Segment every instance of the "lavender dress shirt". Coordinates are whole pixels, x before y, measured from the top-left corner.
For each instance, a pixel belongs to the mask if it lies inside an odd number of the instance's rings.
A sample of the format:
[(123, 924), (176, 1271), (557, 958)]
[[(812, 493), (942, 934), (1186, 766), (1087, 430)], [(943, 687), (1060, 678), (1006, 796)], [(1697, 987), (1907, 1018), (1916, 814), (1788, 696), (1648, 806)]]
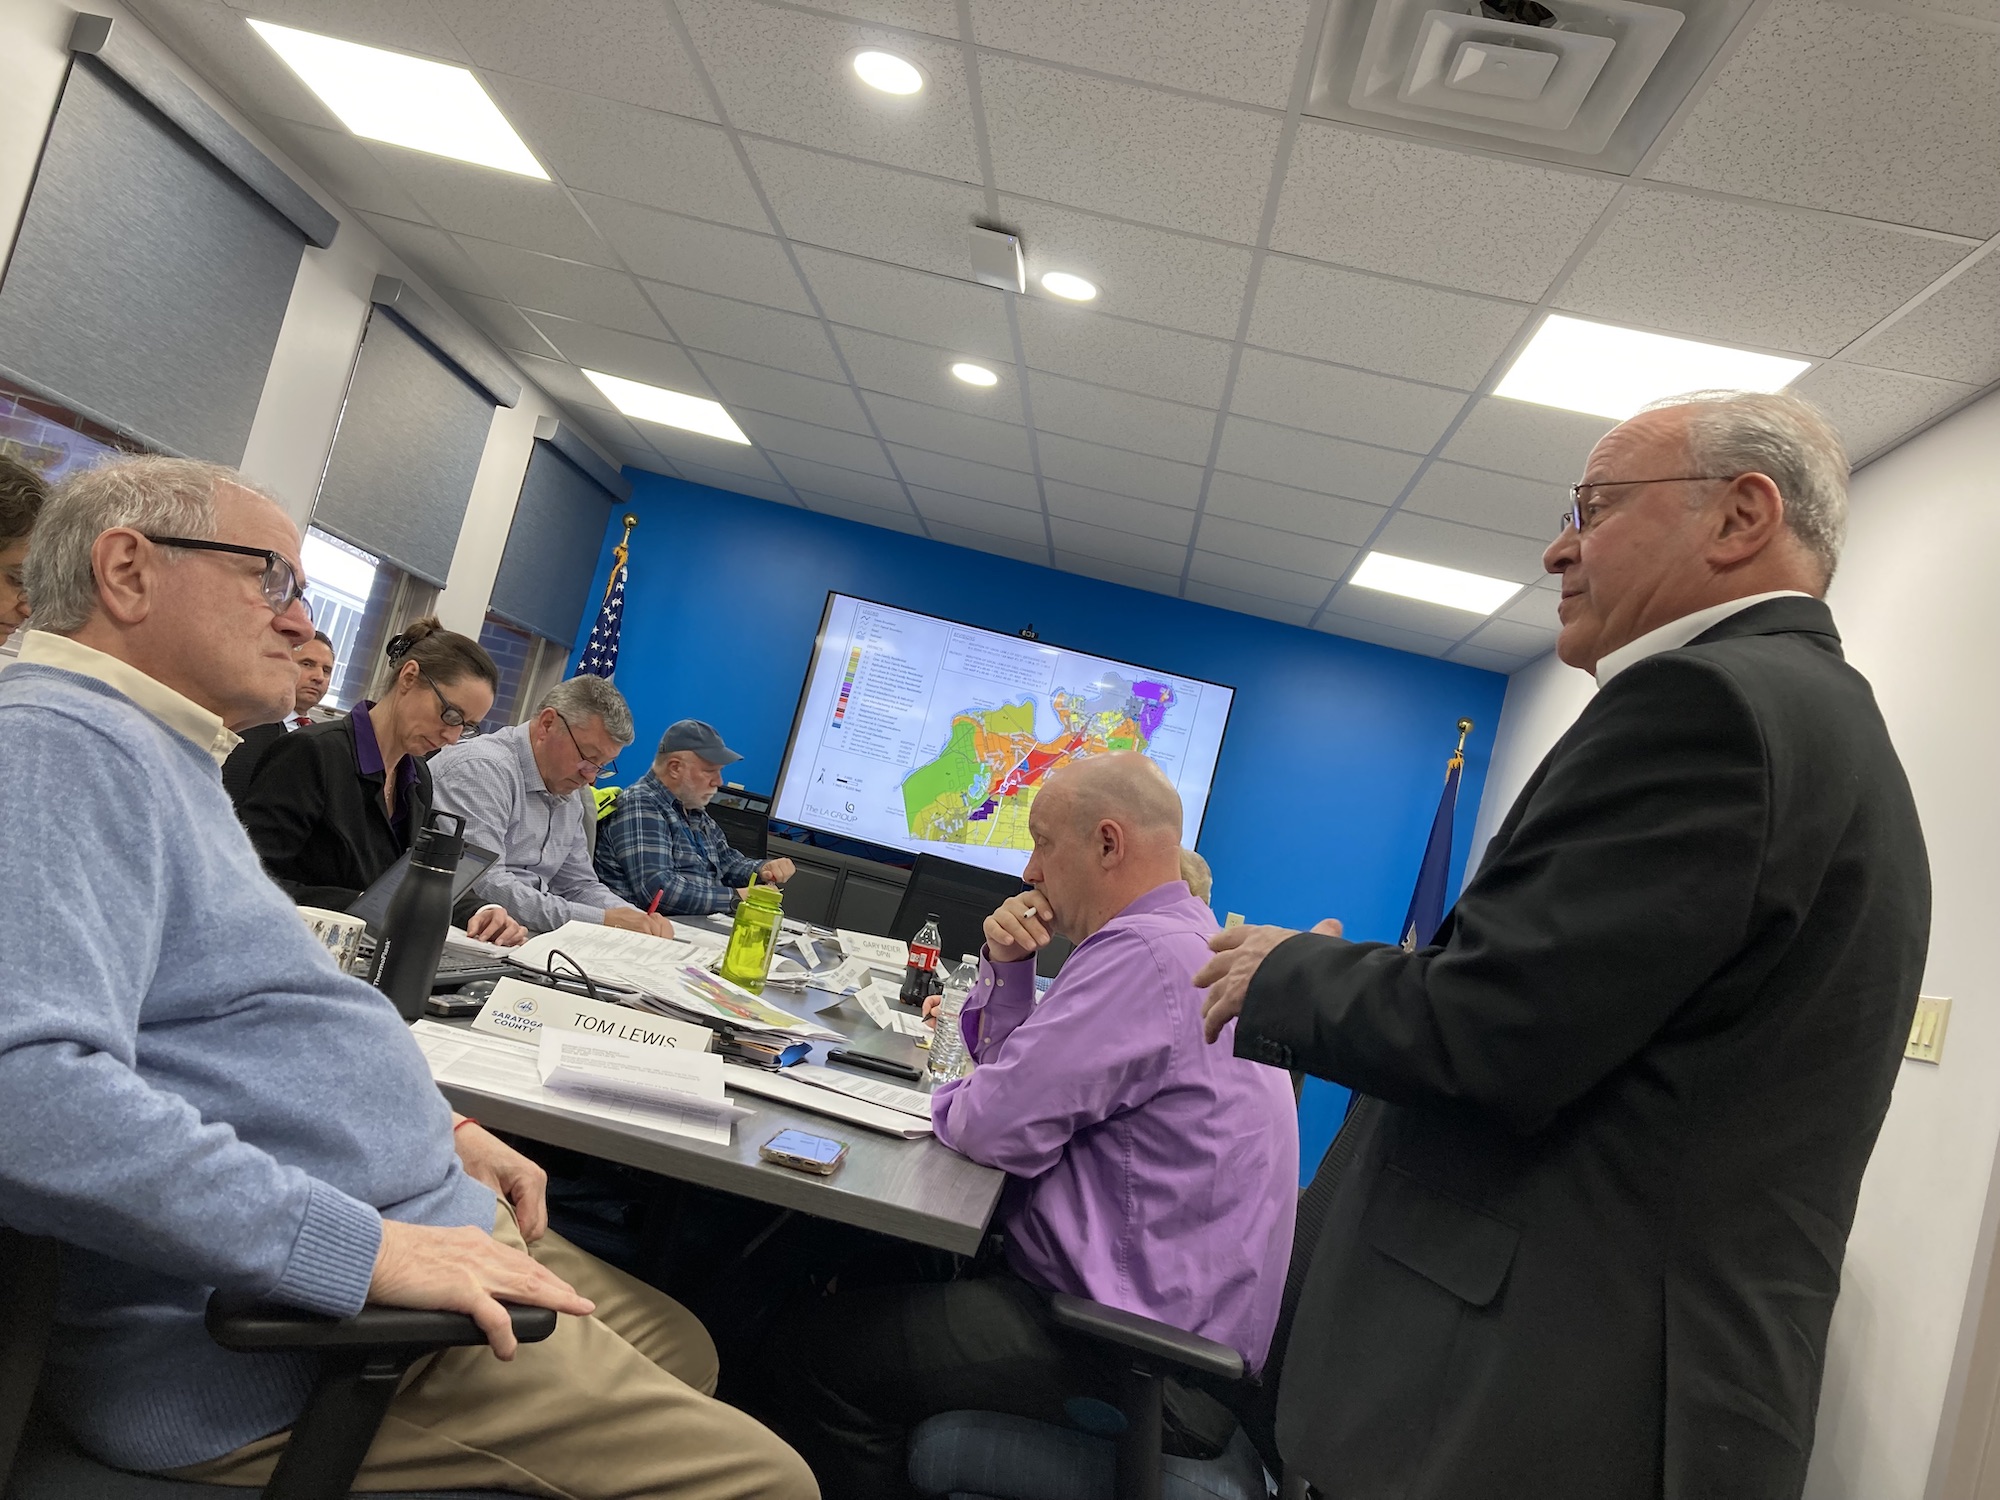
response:
[(1274, 1331), (1290, 1253), (1297, 1191), (1299, 1145), (1289, 1075), (1234, 1056), (1228, 1031), (1213, 1047), (1203, 1042), (1200, 997), (1191, 977), (1210, 957), (1206, 940), (1217, 930), (1212, 911), (1177, 880), (1147, 892), (1076, 948), (1038, 1007), (1033, 960), (1002, 964), (986, 960), (961, 1016), (966, 1042), (979, 1066), (969, 1078), (940, 1086), (931, 1099), (936, 1138), (961, 1154), (1011, 1174), (1000, 1213), (1013, 1269), (1033, 1283), (1150, 1317), (1229, 1345), (1260, 1369)]

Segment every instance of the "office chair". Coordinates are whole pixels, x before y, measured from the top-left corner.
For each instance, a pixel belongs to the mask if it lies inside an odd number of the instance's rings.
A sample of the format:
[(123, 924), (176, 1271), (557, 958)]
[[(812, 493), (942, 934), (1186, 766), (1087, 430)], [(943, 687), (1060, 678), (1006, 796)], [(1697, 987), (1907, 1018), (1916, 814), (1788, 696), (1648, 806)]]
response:
[(771, 802), (768, 795), (725, 788), (710, 801), (707, 811), (720, 827), (729, 845), (744, 856), (761, 862), (767, 858)]
[[(1330, 1204), (1357, 1151), (1361, 1132), (1380, 1104), (1359, 1095), (1298, 1203), (1285, 1287), (1263, 1379), (1247, 1379), (1237, 1351), (1153, 1320), (1057, 1293), (1050, 1302), (1057, 1325), (1114, 1346), (1130, 1356), (1130, 1371), (1119, 1404), (1122, 1427), (1113, 1437), (999, 1413), (967, 1411), (945, 1413), (923, 1422), (911, 1436), (908, 1477), (922, 1495), (960, 1500), (1266, 1500), (1266, 1470), (1281, 1475), (1280, 1500), (1303, 1500), (1307, 1490), (1301, 1476), (1285, 1474), (1275, 1439), (1277, 1391), (1298, 1301)], [(1161, 1455), (1163, 1380), (1184, 1372), (1193, 1372), (1235, 1412), (1240, 1426), (1221, 1455), (1205, 1460)]]
[[(335, 1319), (268, 1304), (258, 1304), (214, 1294), (204, 1319), (210, 1336), (226, 1348), (246, 1353), (319, 1351), (323, 1370), (274, 1475), (262, 1492), (266, 1500), (344, 1500), (404, 1373), (419, 1358), (445, 1348), (485, 1342), (472, 1318), (456, 1313), (369, 1306), (352, 1318)], [(112, 1469), (82, 1454), (48, 1415), (31, 1410), (52, 1328), (59, 1246), (0, 1227), (0, 1500), (246, 1500), (246, 1487), (200, 1484)], [(553, 1333), (557, 1314), (545, 1308), (511, 1307), (513, 1330), (521, 1342), (539, 1342)], [(498, 1492), (424, 1491), (370, 1500), (470, 1500)]]
[(1005, 899), (1026, 889), (1019, 877), (964, 864), (931, 854), (918, 854), (888, 935), (907, 944), (931, 913), (937, 915), (943, 940), (942, 957), (946, 965), (955, 965), (962, 954), (978, 954), (984, 941), (983, 922)]

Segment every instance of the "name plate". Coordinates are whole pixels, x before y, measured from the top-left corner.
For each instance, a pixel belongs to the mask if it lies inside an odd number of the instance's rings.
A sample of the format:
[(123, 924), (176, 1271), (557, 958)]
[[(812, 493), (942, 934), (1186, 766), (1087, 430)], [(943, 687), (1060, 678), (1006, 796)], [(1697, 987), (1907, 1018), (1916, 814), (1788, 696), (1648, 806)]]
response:
[(544, 1026), (589, 1036), (692, 1052), (706, 1052), (715, 1034), (705, 1026), (673, 1020), (637, 1009), (605, 1003), (511, 978), (502, 978), (472, 1024), (474, 1030), (537, 1044)]

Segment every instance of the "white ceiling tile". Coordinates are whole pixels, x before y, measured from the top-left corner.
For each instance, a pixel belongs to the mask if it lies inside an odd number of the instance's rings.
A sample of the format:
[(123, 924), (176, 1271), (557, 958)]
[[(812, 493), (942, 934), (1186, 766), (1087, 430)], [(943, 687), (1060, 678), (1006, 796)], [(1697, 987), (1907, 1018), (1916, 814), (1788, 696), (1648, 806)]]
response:
[(1034, 466), (1026, 428), (1017, 424), (977, 417), (872, 392), (863, 399), (887, 441), (1031, 473)]
[(911, 484), (1027, 508), (1040, 508), (1040, 491), (1032, 474), (893, 444), (889, 448), (904, 479)]
[(1215, 414), (1208, 410), (1126, 393), (1035, 370), (1029, 380), (1036, 430), (1137, 450), (1184, 463), (1205, 464), (1215, 425)]
[(1510, 675), (1529, 663), (1533, 658), (1488, 649), (1472, 644), (1463, 644), (1453, 649), (1448, 659), (1453, 662), (1506, 675)]
[(673, 344), (591, 324), (536, 312), (526, 319), (570, 364), (691, 394), (708, 396), (708, 387), (683, 350)]
[[(617, 415), (603, 396), (576, 368), (563, 361), (548, 359), (512, 350), (511, 360), (546, 393), (567, 405), (611, 416)], [(650, 424), (644, 431), (650, 435)]]
[(1499, 397), (1483, 397), (1442, 450), (1442, 456), (1468, 464), (1547, 481), (1557, 486), (1568, 485), (1580, 477), (1594, 444), (1616, 425), (1615, 421)]
[(1337, 437), (1356, 439), (1419, 453), (1428, 452), (1466, 402), (1462, 393), (1255, 349), (1244, 350), (1230, 404), (1235, 413)]
[(725, 401), (810, 423), (864, 433), (869, 431), (868, 420), (851, 388), (844, 384), (824, 381), (705, 353), (698, 362)]
[(1541, 561), (1546, 542), (1404, 512), (1391, 517), (1371, 546), (1372, 550), (1528, 585), (1545, 576)]
[(1302, 123), (1291, 155), (1271, 242), (1274, 249), (1311, 258), (1494, 295), (1538, 299), (1615, 195), (1618, 181), (1307, 121)]
[(1558, 530), (1558, 516), (1567, 498), (1557, 484), (1439, 461), (1428, 466), (1404, 505), (1413, 512), (1546, 541), (1552, 539)]
[(739, 475), (689, 462), (682, 462), (677, 465), (685, 478), (697, 483), (774, 503), (797, 507), (799, 502), (788, 488), (774, 481)]
[(998, 364), (1014, 363), (1003, 292), (965, 280), (801, 245), (796, 250), (808, 280), (830, 322), (888, 335)]
[(1454, 644), (1453, 640), (1440, 638), (1382, 623), (1329, 613), (1319, 618), (1313, 628), (1322, 632), (1416, 654), (1441, 658)]
[(954, 0), (816, 0), (815, 8), (865, 20), (946, 37), (956, 37), (959, 32)]
[(987, 361), (1000, 380), (994, 387), (975, 387), (953, 378), (948, 368), (959, 356), (954, 352), (841, 326), (834, 336), (857, 383), (863, 390), (888, 394), (993, 420), (1021, 422), (1022, 413), (1013, 362)]
[(825, 330), (817, 318), (782, 311), (658, 283), (646, 283), (646, 290), (677, 338), (692, 349), (714, 352), (828, 380), (843, 379), (843, 372)]
[(1222, 342), (1122, 321), (1032, 297), (1016, 303), (1026, 361), (1031, 367), (1099, 384), (1211, 408), (1219, 403), (1228, 365), (1229, 347)]
[(466, 236), (457, 241), (470, 259), (483, 270), (505, 298), (525, 310), (542, 311), (660, 338), (667, 333), (631, 278), (621, 272), (542, 255)]
[(494, 297), (503, 295), (494, 278), (472, 262), (451, 236), (427, 224), (412, 223), (388, 216), (364, 213), (360, 216), (367, 228), (414, 272), (438, 288), (451, 287)]
[(923, 526), (917, 517), (906, 509), (892, 510), (854, 501), (845, 497), (802, 491), (801, 495), (808, 509), (859, 523), (915, 535), (923, 535)]
[(1211, 478), (1204, 515), (1246, 522), (1306, 536), (1358, 546), (1366, 542), (1386, 513), (1386, 508), (1217, 471)]
[(1555, 298), (1556, 306), (1589, 316), (1729, 343), (1745, 343), (1819, 355), (1834, 353), (1917, 293), (1965, 255), (1960, 245), (1895, 229), (1769, 206), (1656, 190), (1637, 190)]
[(771, 463), (801, 492), (809, 491), (887, 509), (908, 509), (902, 488), (896, 478), (863, 473), (784, 454), (771, 454)]
[(1203, 515), (1196, 543), (1200, 551), (1327, 579), (1338, 578), (1357, 555), (1358, 547), (1235, 520), (1214, 514)]
[(943, 543), (1001, 556), (1044, 567), (1049, 566), (1049, 552), (1045, 542), (1026, 541), (995, 535), (937, 520), (927, 514), (926, 521), (931, 538)]
[(978, 64), (996, 183), (1002, 190), (1244, 243), (1254, 243), (1282, 124), (1274, 115), (1191, 99), (985, 53)]
[(561, 357), (561, 353), (532, 322), (510, 304), (499, 300), (481, 297), (459, 290), (451, 293), (450, 304), (502, 349), (517, 350), (543, 357)]
[(1904, 0), (1908, 5), (1940, 14), (1987, 21), (2000, 25), (2000, 0)]
[(382, 166), (422, 207), (426, 216), (445, 230), (604, 267), (615, 263), (607, 248), (557, 183), (540, 181), (388, 145), (372, 145), (369, 150)]
[(871, 435), (846, 432), (738, 407), (731, 411), (739, 426), (755, 443), (771, 452), (790, 455), (854, 471), (890, 478), (894, 477), (881, 443)]
[(672, 214), (596, 194), (579, 194), (583, 209), (630, 270), (644, 278), (808, 314), (812, 308), (780, 243), (773, 237)]
[(1164, 575), (1178, 575), (1185, 560), (1185, 549), (1175, 544), (1062, 518), (1053, 518), (1050, 524), (1054, 547), (1059, 554), (1064, 552), (1116, 562)]
[(1180, 581), (1178, 571), (1167, 574), (1081, 553), (1057, 550), (1054, 555), (1055, 566), (1062, 571), (1175, 597), (1179, 595)]
[(794, 240), (957, 278), (969, 273), (969, 229), (985, 212), (984, 193), (970, 184), (940, 181), (883, 166), (822, 154), (779, 142), (750, 139), (745, 147), (785, 233)]
[(431, 0), (432, 6), (480, 67), (546, 84), (680, 115), (715, 118), (694, 66), (672, 27), (666, 8), (652, 0), (566, 0), (560, 7), (541, 0)]
[(716, 126), (623, 103), (507, 77), (491, 79), (503, 107), (545, 166), (568, 186), (760, 231), (771, 226), (725, 133)]
[(1249, 336), (1253, 344), (1384, 373), (1471, 390), (1483, 380), (1530, 314), (1529, 307), (1411, 285), (1310, 262), (1273, 256), (1262, 267)]
[(606, 455), (618, 467), (644, 470), (655, 473), (663, 473), (668, 466), (658, 453), (646, 445), (623, 444), (607, 444)]
[(227, 0), (235, 9), (262, 19), (372, 46), (417, 53), (461, 63), (469, 61), (453, 34), (428, 5), (407, 0)]
[(1203, 470), (1199, 466), (1180, 463), (1049, 433), (1040, 435), (1038, 445), (1041, 471), (1046, 477), (1092, 488), (1192, 508), (1199, 502)]
[(979, 44), (1180, 89), (1281, 109), (1286, 106), (1311, 7), (1310, 0), (1095, 0), (1084, 6), (1068, 0), (975, 0), (972, 9)]
[(1532, 658), (1554, 648), (1558, 631), (1503, 618), (1491, 621), (1479, 630), (1467, 644), (1487, 649)]
[(1327, 613), (1417, 633), (1434, 639), (1455, 640), (1481, 627), (1482, 617), (1473, 613), (1348, 584), (1342, 586), (1329, 605)]
[(1529, 590), (1519, 598), (1502, 609), (1496, 618), (1527, 624), (1552, 634), (1560, 629), (1558, 609), (1560, 597), (1559, 590), (1538, 587)]
[(1231, 416), (1227, 419), (1216, 463), (1218, 469), (1376, 504), (1393, 504), (1420, 461), (1411, 455)]
[(1849, 352), (1871, 364), (1980, 385), (2000, 379), (2000, 254), (1991, 254), (1952, 281), (1881, 334)]
[(1319, 607), (1332, 587), (1331, 581), (1230, 557), (1197, 551), (1193, 555), (1189, 570), (1189, 579), (1305, 607), (1308, 612)]
[(1247, 247), (1205, 240), (1015, 197), (1001, 197), (1000, 221), (1021, 236), (1032, 295), (1040, 296), (1039, 277), (1050, 270), (1082, 275), (1100, 289), (1091, 307), (1102, 312), (1224, 338), (1235, 338), (1253, 254)]
[(309, 124), (346, 133), (344, 128), (249, 26), (245, 14), (215, 0), (140, 0), (130, 8), (160, 39), (191, 62), (237, 105), (250, 114)]
[(1815, 368), (1789, 389), (1820, 406), (1835, 424), (1852, 463), (1858, 464), (1889, 448), (1914, 429), (1974, 395), (1979, 387), (1879, 369), (1827, 363)]
[(343, 130), (328, 130), (275, 118), (265, 118), (258, 122), (279, 148), (291, 156), (317, 184), (353, 210), (384, 214), (408, 221), (423, 221), (428, 217), (415, 200), (372, 153), (368, 145)]
[(1651, 172), (1664, 180), (1985, 238), (2000, 230), (2000, 173), (1994, 170), (1994, 142), (2000, 138), (2000, 34), (1821, 0), (1779, 0), (1705, 93)]
[[(743, 130), (968, 182), (980, 177), (962, 49), (955, 41), (934, 40), (742, 0), (679, 0), (679, 6), (732, 124)], [(912, 97), (894, 98), (868, 87), (854, 73), (847, 59), (864, 47), (884, 48), (918, 65), (927, 75), (925, 87)]]
[(912, 494), (919, 510), (927, 520), (990, 535), (1006, 537), (1039, 549), (1044, 563), (1048, 555), (1045, 522), (1041, 512), (913, 486)]
[(1122, 531), (1185, 548), (1194, 529), (1195, 513), (1188, 509), (1051, 480), (1044, 483), (1050, 515), (1083, 522), (1106, 529)]
[(1313, 605), (1295, 604), (1267, 596), (1219, 586), (1191, 576), (1184, 589), (1184, 597), (1192, 601), (1301, 627), (1307, 626), (1316, 610)]

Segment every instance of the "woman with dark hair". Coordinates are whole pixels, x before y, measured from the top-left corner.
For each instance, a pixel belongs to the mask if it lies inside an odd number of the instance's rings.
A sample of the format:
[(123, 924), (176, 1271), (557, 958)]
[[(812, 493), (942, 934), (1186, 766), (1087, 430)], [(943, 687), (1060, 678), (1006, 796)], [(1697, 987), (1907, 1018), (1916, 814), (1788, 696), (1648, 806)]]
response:
[[(342, 910), (408, 850), (432, 805), (431, 775), (425, 757), (458, 739), (491, 709), (499, 672), (480, 644), (426, 616), (392, 639), (386, 650), (395, 675), (381, 700), (360, 702), (344, 718), (298, 730), (273, 744), (258, 764), (238, 813), (268, 873), (300, 903)], [(508, 945), (524, 941), (526, 932), (496, 904), (456, 913), (473, 936)]]
[(32, 532), (47, 494), (46, 484), (37, 471), (12, 458), (0, 454), (0, 645), (4, 645), (29, 616), (29, 604), (22, 577)]

